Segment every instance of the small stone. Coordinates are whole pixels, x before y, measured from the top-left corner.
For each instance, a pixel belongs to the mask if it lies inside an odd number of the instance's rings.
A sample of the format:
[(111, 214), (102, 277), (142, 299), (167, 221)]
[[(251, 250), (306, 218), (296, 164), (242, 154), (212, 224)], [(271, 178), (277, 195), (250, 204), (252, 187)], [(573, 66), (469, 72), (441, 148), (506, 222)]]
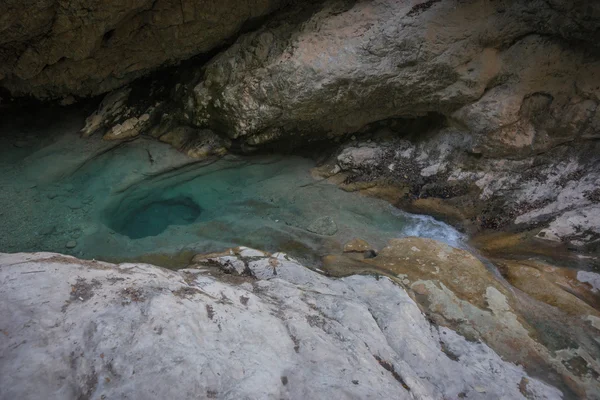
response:
[(337, 225), (331, 216), (327, 216), (316, 219), (306, 229), (311, 232), (319, 235), (328, 236), (333, 236), (338, 230)]
[(368, 242), (364, 240), (359, 238), (356, 238), (346, 243), (344, 247), (344, 253), (357, 252), (361, 252), (359, 253), (365, 252), (371, 249), (371, 247)]
[(486, 389), (483, 387), (479, 386), (475, 386), (474, 390), (478, 392), (479, 393), (486, 393)]
[(73, 240), (70, 241), (66, 243), (66, 248), (71, 249), (75, 248), (77, 246), (77, 242)]

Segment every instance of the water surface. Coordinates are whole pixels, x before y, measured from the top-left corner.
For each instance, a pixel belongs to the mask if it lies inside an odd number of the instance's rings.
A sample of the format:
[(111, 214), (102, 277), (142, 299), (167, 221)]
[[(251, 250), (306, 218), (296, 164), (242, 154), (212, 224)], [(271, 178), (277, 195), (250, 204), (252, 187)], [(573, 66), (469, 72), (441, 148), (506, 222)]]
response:
[[(460, 246), (460, 235), (454, 229), (429, 217), (406, 214), (383, 201), (343, 191), (331, 184), (315, 180), (309, 173), (315, 162), (305, 158), (289, 156), (229, 157), (205, 162), (194, 162), (166, 145), (147, 138), (125, 143), (105, 142), (98, 138), (82, 139), (76, 135), (82, 121), (78, 116), (66, 117), (58, 125), (23, 128), (6, 127), (0, 140), (0, 252), (50, 251), (70, 254), (83, 258), (116, 261), (143, 259), (171, 267), (185, 266), (191, 254), (218, 251), (234, 246), (244, 245), (271, 251), (285, 251), (311, 265), (317, 265), (321, 256), (341, 249), (345, 242), (356, 237), (365, 239), (375, 247), (382, 247), (390, 238), (412, 235), (436, 238)], [(329, 226), (322, 227), (324, 221), (329, 221)]]

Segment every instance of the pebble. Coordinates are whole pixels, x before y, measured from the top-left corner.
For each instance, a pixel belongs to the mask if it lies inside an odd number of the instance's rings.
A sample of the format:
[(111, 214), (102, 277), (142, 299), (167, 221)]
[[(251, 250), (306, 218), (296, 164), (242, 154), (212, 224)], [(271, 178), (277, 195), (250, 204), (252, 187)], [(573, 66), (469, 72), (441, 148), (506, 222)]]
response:
[(75, 248), (77, 246), (77, 242), (73, 240), (66, 243), (66, 248), (71, 249)]

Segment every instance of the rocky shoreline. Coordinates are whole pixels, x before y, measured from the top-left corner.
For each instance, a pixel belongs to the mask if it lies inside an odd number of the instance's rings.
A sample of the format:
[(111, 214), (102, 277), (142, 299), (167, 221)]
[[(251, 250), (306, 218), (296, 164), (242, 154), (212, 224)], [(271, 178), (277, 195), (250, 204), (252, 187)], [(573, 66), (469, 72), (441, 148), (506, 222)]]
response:
[[(2, 255), (0, 261), (1, 296), (12, 306), (2, 308), (3, 355), (0, 398), (27, 398), (38, 394), (53, 398), (171, 397), (186, 398), (324, 398), (345, 393), (348, 398), (383, 397), (428, 399), (435, 398), (507, 398), (548, 399), (598, 394), (597, 380), (576, 366), (586, 356), (583, 347), (571, 355), (572, 349), (549, 349), (517, 310), (519, 301), (490, 275), (488, 270), (468, 253), (425, 238), (395, 239), (373, 259), (359, 260), (360, 247), (347, 248), (348, 269), (342, 273), (338, 262), (336, 274), (369, 273), (334, 279), (310, 270), (283, 253), (270, 254), (242, 247), (222, 253), (196, 256), (187, 270), (171, 271), (143, 264), (111, 264), (46, 253)], [(555, 369), (554, 388), (528, 375), (543, 373), (543, 364)], [(407, 252), (416, 255), (420, 270), (401, 274), (402, 266), (415, 263), (404, 258)], [(598, 329), (598, 311), (586, 311), (576, 304), (578, 314), (596, 322), (589, 329)], [(355, 264), (369, 262), (375, 269), (358, 271)], [(582, 281), (580, 290), (590, 290)]]

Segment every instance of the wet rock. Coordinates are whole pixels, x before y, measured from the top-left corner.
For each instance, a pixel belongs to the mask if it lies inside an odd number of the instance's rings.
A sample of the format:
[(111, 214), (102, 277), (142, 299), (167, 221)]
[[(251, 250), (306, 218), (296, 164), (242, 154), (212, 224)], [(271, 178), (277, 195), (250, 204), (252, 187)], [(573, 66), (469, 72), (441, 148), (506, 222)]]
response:
[(364, 262), (375, 266), (382, 270), (386, 270), (396, 275), (401, 274), (405, 276), (412, 282), (423, 280), (435, 280), (441, 282), (459, 298), (482, 308), (486, 308), (486, 295), (488, 288), (492, 287), (499, 292), (507, 294), (506, 289), (499, 284), (485, 265), (470, 252), (452, 247), (444, 243), (432, 239), (409, 237), (400, 239), (393, 239), (380, 251), (376, 257)]
[(504, 276), (511, 284), (535, 298), (560, 309), (569, 314), (585, 317), (589, 315), (600, 318), (600, 295), (594, 291), (594, 287), (589, 285), (584, 277), (590, 276), (598, 279), (600, 275), (589, 272), (557, 267), (536, 260), (522, 261), (498, 260), (496, 262)]
[[(0, 309), (4, 339), (0, 344), (4, 360), (0, 365), (0, 396), (4, 398), (78, 398), (82, 393), (99, 398), (139, 397), (198, 398), (198, 387), (207, 388), (213, 398), (223, 392), (234, 397), (271, 398), (336, 397), (342, 387), (348, 398), (382, 397), (389, 398), (459, 398), (460, 392), (472, 397), (477, 395), (477, 387), (484, 387), (488, 396), (496, 397), (524, 398), (517, 387), (524, 378), (537, 399), (561, 398), (558, 390), (526, 374), (520, 366), (504, 361), (485, 344), (469, 342), (452, 330), (431, 325), (406, 293), (387, 279), (358, 276), (341, 279), (329, 279), (305, 268), (282, 253), (262, 256), (243, 250), (232, 252), (236, 259), (246, 263), (256, 278), (217, 274), (215, 270), (229, 261), (218, 258), (209, 263), (176, 272), (142, 264), (112, 265), (45, 253), (0, 256), (0, 280), (18, 282), (0, 287), (0, 297), (15, 306)], [(61, 382), (70, 389), (54, 394), (55, 382)], [(32, 291), (44, 294), (25, 301), (24, 295)], [(274, 258), (279, 263), (276, 276), (271, 265)], [(237, 300), (244, 297), (248, 304), (242, 307)], [(54, 290), (39, 292), (39, 288), (48, 286)], [(239, 255), (240, 251), (250, 254), (249, 259)], [(33, 318), (44, 325), (27, 323)]]
[(170, 144), (187, 155), (192, 158), (200, 159), (212, 156), (221, 156), (226, 154), (231, 144), (229, 140), (217, 135), (212, 131), (208, 129), (201, 130), (189, 127), (179, 126), (160, 136), (159, 140)]
[(86, 119), (84, 128), (80, 131), (83, 137), (89, 137), (101, 129), (106, 128), (124, 113), (124, 107), (130, 95), (131, 89), (126, 87), (122, 89), (114, 91), (105, 96), (96, 110)]
[(129, 139), (135, 137), (139, 135), (150, 118), (149, 114), (144, 114), (138, 118), (136, 117), (130, 118), (123, 122), (112, 127), (103, 137), (104, 140), (118, 140)]
[[(597, 299), (583, 283), (557, 277), (545, 279), (534, 273), (524, 276), (512, 270), (515, 286), (542, 302), (537, 304), (527, 295), (523, 295), (503, 283), (491, 269), (470, 253), (431, 239), (409, 238), (393, 239), (374, 258), (358, 260), (344, 255), (331, 255), (323, 258), (323, 269), (333, 276), (345, 276), (354, 274), (385, 275), (404, 286), (432, 320), (443, 326), (451, 327), (472, 340), (481, 340), (507, 359), (534, 369), (552, 369), (560, 376), (564, 385), (581, 397), (598, 390), (597, 383), (593, 377), (600, 371), (600, 367), (594, 361), (586, 362), (586, 371), (580, 372), (567, 366), (582, 357), (591, 361), (598, 352), (594, 338), (597, 334), (593, 327), (598, 314), (591, 304), (596, 304)], [(548, 276), (559, 276), (558, 269), (545, 266)], [(560, 360), (553, 355), (558, 351), (561, 355)], [(557, 312), (557, 307), (566, 313)]]
[(338, 230), (337, 224), (335, 222), (332, 217), (328, 216), (324, 216), (317, 219), (312, 222), (308, 225), (307, 230), (313, 233), (324, 236), (332, 236), (336, 234)]
[(351, 253), (356, 252), (361, 253), (366, 252), (372, 249), (372, 248), (369, 244), (369, 243), (359, 238), (357, 238), (350, 241), (344, 245), (344, 253)]
[[(382, 191), (385, 198), (411, 212), (430, 214), (454, 224), (474, 234), (486, 234), (491, 231), (522, 232), (521, 240), (528, 240), (531, 248), (547, 242), (547, 246), (568, 242), (588, 251), (593, 251), (600, 236), (597, 201), (593, 194), (600, 181), (600, 171), (597, 167), (599, 143), (574, 142), (564, 146), (560, 145), (544, 153), (517, 159), (507, 159), (501, 154), (482, 158), (474, 156), (471, 150), (476, 137), (471, 133), (454, 128), (436, 128), (429, 132), (426, 138), (417, 140), (389, 139), (389, 133), (394, 132), (389, 125), (369, 147), (376, 146), (380, 149), (373, 152), (375, 158), (367, 161), (345, 157), (361, 144), (345, 143), (315, 174), (327, 178), (347, 189), (377, 196)], [(332, 165), (339, 165), (343, 170), (332, 178), (327, 172)]]
[(72, 241), (67, 242), (65, 246), (68, 249), (72, 249), (76, 247), (77, 247), (77, 242), (74, 240), (70, 240)]

